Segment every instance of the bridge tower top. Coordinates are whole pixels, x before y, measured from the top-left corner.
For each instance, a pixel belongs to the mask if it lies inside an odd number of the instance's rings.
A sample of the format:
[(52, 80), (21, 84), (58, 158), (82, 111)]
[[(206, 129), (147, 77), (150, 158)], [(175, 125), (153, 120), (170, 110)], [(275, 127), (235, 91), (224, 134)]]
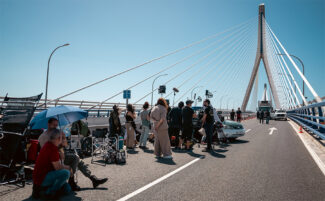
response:
[[(253, 69), (251, 76), (245, 95), (242, 105), (242, 110), (245, 111), (248, 103), (252, 88), (258, 72), (259, 64), (260, 66), (260, 61), (263, 60), (264, 65), (268, 80), (273, 97), (275, 104), (276, 108), (280, 108), (280, 103), (273, 78), (269, 64), (266, 52), (267, 52), (266, 34), (265, 13), (265, 7), (264, 3), (263, 3), (259, 5), (258, 26), (258, 41), (257, 48), (256, 57)], [(270, 99), (271, 101), (271, 96)]]

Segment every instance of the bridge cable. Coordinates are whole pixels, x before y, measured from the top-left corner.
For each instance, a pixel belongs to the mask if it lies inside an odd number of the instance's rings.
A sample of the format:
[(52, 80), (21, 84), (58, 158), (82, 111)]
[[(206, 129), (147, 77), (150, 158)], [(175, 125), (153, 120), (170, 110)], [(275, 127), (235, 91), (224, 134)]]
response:
[[(182, 59), (171, 65), (148, 77), (143, 80), (142, 80), (127, 88), (128, 90), (142, 83), (159, 74), (172, 68), (178, 64), (179, 64), (201, 53), (207, 49), (224, 40), (231, 36), (236, 32), (232, 32), (223, 38), (216, 41), (205, 47), (201, 49), (195, 53)], [(121, 91), (116, 94), (93, 106), (87, 109), (91, 109), (100, 105), (101, 105), (111, 99), (123, 93), (123, 91)], [(201, 62), (209, 56), (211, 55), (209, 54), (202, 57), (202, 59), (198, 61), (195, 65), (200, 62)], [(191, 67), (195, 66), (193, 65), (189, 66)], [(243, 28), (245, 28), (244, 26)], [(151, 92), (150, 93), (151, 95)]]
[[(142, 100), (153, 93), (154, 92), (158, 90), (158, 88), (154, 89), (151, 93), (150, 91), (149, 93), (145, 95), (141, 98), (134, 102), (134, 104), (135, 104)], [(182, 72), (178, 74), (163, 84), (165, 85), (176, 78), (178, 78), (180, 74), (184, 73)], [(188, 70), (193, 67), (193, 66), (197, 64), (196, 62), (195, 64), (194, 64), (190, 66), (185, 70)], [(219, 49), (221, 48), (216, 48)]]
[[(252, 20), (252, 18), (244, 22), (229, 28), (224, 31), (218, 33), (195, 42), (178, 49), (170, 52), (161, 56), (155, 58), (138, 65), (135, 66), (125, 70), (121, 72), (110, 76), (106, 78), (88, 85), (86, 86), (71, 92), (53, 100), (49, 100), (48, 103), (55, 102), (61, 99), (76, 93), (93, 86), (113, 78), (123, 74), (131, 71), (148, 64), (166, 57), (177, 53), (181, 51), (189, 48), (196, 45), (208, 40), (216, 37), (222, 34), (232, 30), (243, 25), (244, 25)], [(45, 103), (38, 106), (39, 107), (43, 106)]]

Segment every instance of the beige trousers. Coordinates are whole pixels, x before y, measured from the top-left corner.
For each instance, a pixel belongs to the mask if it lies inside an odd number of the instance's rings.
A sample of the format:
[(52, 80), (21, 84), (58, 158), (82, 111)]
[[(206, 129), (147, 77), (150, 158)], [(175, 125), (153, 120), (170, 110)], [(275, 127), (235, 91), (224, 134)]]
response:
[(127, 135), (126, 140), (126, 146), (130, 148), (133, 147), (134, 147), (135, 143), (135, 131), (131, 124), (132, 123), (125, 123)]
[(154, 130), (155, 139), (154, 146), (154, 153), (155, 155), (160, 157), (162, 153), (163, 156), (168, 156), (172, 155), (171, 149), (170, 142), (168, 134), (168, 129), (158, 129), (158, 131), (156, 131)]

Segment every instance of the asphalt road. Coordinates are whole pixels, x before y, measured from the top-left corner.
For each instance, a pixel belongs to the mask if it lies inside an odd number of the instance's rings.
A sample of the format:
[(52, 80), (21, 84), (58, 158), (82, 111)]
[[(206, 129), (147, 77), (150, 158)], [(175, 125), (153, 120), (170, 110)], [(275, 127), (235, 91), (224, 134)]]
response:
[[(85, 159), (93, 173), (99, 177), (109, 176), (109, 182), (97, 189), (92, 189), (90, 181), (79, 173), (78, 175), (79, 185), (84, 189), (75, 196), (65, 197), (60, 200), (117, 200), (185, 165), (194, 160), (195, 162), (182, 170), (143, 191), (133, 195), (129, 200), (151, 201), (158, 200), (233, 200), (325, 200), (325, 178), (288, 122), (280, 121), (273, 121), (268, 125), (259, 125), (255, 119), (244, 122), (245, 129), (252, 129), (241, 139), (222, 148), (216, 147), (215, 153), (204, 153), (196, 146), (193, 152), (173, 152), (174, 161), (157, 160), (150, 151), (144, 152), (138, 148), (136, 153), (129, 153), (126, 166), (111, 165), (103, 166), (100, 164), (90, 164), (90, 159)], [(14, 187), (0, 187), (0, 200), (30, 200), (31, 184), (22, 189), (18, 189)], [(271, 127), (277, 128), (272, 135), (268, 134)]]

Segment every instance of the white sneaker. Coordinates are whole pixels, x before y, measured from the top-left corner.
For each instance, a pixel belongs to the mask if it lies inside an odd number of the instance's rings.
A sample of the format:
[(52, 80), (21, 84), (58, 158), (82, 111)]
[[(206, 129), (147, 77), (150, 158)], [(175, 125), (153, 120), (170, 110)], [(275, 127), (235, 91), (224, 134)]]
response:
[(170, 154), (169, 156), (165, 156), (162, 158), (167, 159), (172, 159), (173, 158)]

